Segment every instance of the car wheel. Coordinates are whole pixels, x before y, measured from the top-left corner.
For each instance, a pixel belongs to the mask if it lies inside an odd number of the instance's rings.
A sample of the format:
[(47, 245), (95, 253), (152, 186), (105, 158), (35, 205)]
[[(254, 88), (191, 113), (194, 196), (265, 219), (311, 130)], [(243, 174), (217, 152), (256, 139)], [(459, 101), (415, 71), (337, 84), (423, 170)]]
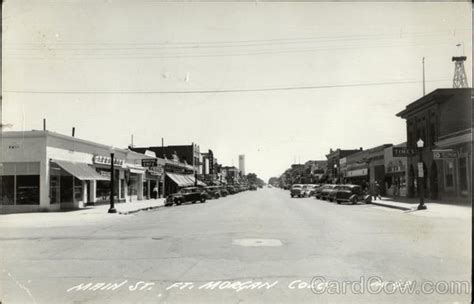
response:
[(182, 204), (182, 200), (177, 200), (176, 199), (175, 204), (179, 206), (180, 205)]
[(330, 200), (328, 201), (333, 202), (333, 199), (331, 198), (328, 199)]
[(204, 198), (201, 198), (200, 202), (203, 203), (207, 202), (206, 201), (206, 198), (202, 197)]
[(341, 204), (341, 201), (339, 200), (335, 201), (338, 203), (336, 204)]
[(295, 197), (293, 196), (295, 195), (291, 194), (291, 198)]
[(353, 205), (357, 204), (357, 199), (355, 198), (354, 197), (351, 201)]

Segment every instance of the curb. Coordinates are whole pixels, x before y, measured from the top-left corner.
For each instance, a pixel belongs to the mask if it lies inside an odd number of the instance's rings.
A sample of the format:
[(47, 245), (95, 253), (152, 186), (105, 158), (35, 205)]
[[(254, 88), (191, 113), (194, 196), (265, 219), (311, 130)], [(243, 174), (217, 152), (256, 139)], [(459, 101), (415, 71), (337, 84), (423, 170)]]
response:
[(122, 212), (120, 211), (116, 212), (121, 215), (126, 215), (136, 213), (142, 211), (152, 210), (155, 209), (160, 208), (165, 206), (163, 205), (157, 205), (159, 206), (154, 206), (146, 207), (134, 210), (126, 211)]
[(404, 211), (410, 211), (413, 209), (411, 208), (405, 207), (392, 205), (384, 203), (374, 202), (373, 201), (369, 204), (375, 205), (382, 206), (380, 207), (385, 207), (389, 208), (396, 209)]

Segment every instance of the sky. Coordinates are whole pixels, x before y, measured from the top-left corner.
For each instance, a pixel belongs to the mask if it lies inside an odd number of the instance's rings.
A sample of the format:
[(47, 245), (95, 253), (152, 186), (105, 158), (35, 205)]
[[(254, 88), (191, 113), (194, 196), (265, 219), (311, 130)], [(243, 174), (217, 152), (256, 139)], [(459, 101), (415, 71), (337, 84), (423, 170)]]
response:
[(133, 133), (135, 146), (161, 145), (161, 138), (169, 145), (198, 143), (202, 152), (212, 149), (220, 164), (238, 166), (238, 154), (246, 154), (246, 172), (253, 172), (265, 179), (279, 175), (293, 163), (325, 158), (330, 149), (370, 148), (385, 143), (397, 144), (406, 141), (405, 121), (396, 116), (406, 105), (422, 96), (422, 58), (425, 57), (426, 94), (436, 89), (452, 87), (454, 67), (450, 57), (467, 54), (466, 72), (471, 86), (472, 55), (471, 3), (467, 2), (435, 3), (418, 2), (364, 3), (189, 2), (129, 1), (32, 1), (5, 1), (3, 10), (2, 95), (2, 124), (9, 124), (12, 131), (42, 129), (42, 119), (47, 118), (47, 130), (68, 134), (76, 127), (76, 137), (119, 147), (128, 147)]

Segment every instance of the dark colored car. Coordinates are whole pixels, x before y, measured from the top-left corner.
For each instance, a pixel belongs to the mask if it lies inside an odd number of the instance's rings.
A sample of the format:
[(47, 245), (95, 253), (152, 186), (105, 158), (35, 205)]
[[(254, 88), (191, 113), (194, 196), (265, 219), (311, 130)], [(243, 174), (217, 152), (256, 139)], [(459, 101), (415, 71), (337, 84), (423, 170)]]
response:
[(362, 201), (366, 203), (370, 203), (371, 201), (371, 196), (364, 192), (360, 186), (356, 185), (341, 185), (337, 190), (335, 194), (335, 199), (338, 204), (342, 202), (349, 202), (353, 204), (357, 204), (358, 202)]
[(322, 184), (324, 185), (320, 185), (320, 186), (315, 188), (314, 195), (317, 199), (321, 199), (321, 193), (324, 188), (328, 185), (326, 184)]
[(302, 196), (303, 186), (302, 184), (296, 184), (292, 185), (290, 190), (290, 194), (292, 198), (295, 197), (300, 197)]
[(229, 195), (229, 193), (225, 186), (221, 186), (220, 188), (219, 186), (219, 190), (222, 197), (227, 197), (225, 196)]
[(208, 194), (210, 198), (217, 198), (221, 197), (221, 192), (220, 194), (219, 187), (217, 186), (208, 186), (204, 188), (204, 191)]
[(321, 191), (320, 195), (320, 199), (324, 200), (328, 199), (329, 194), (335, 190), (333, 189), (337, 186), (334, 184), (327, 184), (329, 185), (325, 185)]
[(198, 201), (202, 203), (206, 202), (206, 198), (207, 194), (201, 188), (195, 187), (184, 187), (186, 188), (181, 188), (177, 193), (171, 194), (167, 197), (165, 202), (165, 206), (172, 206), (173, 204), (180, 205), (186, 202), (190, 202), (194, 203)]
[(345, 189), (346, 186), (344, 185), (336, 185), (333, 190), (333, 191), (328, 192), (327, 197), (327, 199), (331, 202), (335, 201), (336, 199), (336, 195), (340, 189)]
[(227, 186), (226, 187), (226, 188), (229, 194), (233, 194), (237, 193), (237, 189), (234, 187), (230, 185), (229, 185)]
[(250, 190), (254, 191), (257, 190), (257, 186), (255, 185), (250, 185), (249, 187), (249, 191)]

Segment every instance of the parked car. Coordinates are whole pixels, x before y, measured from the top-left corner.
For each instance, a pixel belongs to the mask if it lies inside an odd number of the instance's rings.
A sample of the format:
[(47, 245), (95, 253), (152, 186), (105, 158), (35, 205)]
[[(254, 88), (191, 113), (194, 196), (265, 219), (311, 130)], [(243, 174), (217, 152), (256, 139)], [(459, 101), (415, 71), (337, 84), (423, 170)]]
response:
[(255, 185), (250, 185), (249, 187), (249, 191), (250, 190), (254, 191), (257, 190), (257, 186)]
[(296, 196), (296, 197), (300, 197), (302, 196), (303, 186), (302, 184), (295, 184), (293, 185), (292, 185), (290, 190), (290, 194), (292, 198)]
[(226, 187), (226, 188), (229, 193), (230, 194), (234, 194), (238, 192), (236, 188), (233, 186), (229, 185), (227, 186)]
[(333, 192), (335, 187), (338, 185), (332, 184), (328, 184), (322, 189), (320, 195), (320, 199), (324, 200), (328, 199), (329, 193)]
[(314, 184), (307, 184), (305, 186), (307, 187), (303, 189), (302, 194), (303, 197), (308, 197), (313, 196), (318, 185)]
[(204, 191), (208, 194), (210, 198), (217, 198), (221, 197), (221, 192), (220, 194), (219, 187), (217, 186), (208, 186), (204, 188)]
[(165, 206), (170, 206), (174, 204), (179, 205), (180, 205), (186, 202), (190, 202), (194, 203), (198, 201), (202, 202), (203, 204), (206, 200), (206, 196), (207, 194), (201, 188), (195, 187), (184, 187), (186, 188), (182, 188), (177, 192), (173, 194), (168, 195), (165, 202)]
[(321, 199), (321, 193), (324, 188), (328, 185), (326, 184), (322, 184), (324, 185), (320, 185), (320, 186), (315, 188), (314, 195), (317, 199)]
[(225, 197), (229, 195), (229, 193), (226, 188), (226, 186), (221, 186), (219, 187), (220, 195), (223, 197)]
[(360, 186), (358, 185), (342, 185), (337, 190), (335, 194), (335, 199), (338, 204), (342, 202), (349, 202), (353, 204), (356, 204), (361, 201), (367, 203), (371, 203), (371, 196), (364, 192)]
[(335, 201), (336, 199), (336, 195), (339, 190), (344, 189), (345, 189), (345, 185), (336, 185), (333, 189), (333, 191), (329, 191), (327, 195), (327, 199), (331, 202)]

